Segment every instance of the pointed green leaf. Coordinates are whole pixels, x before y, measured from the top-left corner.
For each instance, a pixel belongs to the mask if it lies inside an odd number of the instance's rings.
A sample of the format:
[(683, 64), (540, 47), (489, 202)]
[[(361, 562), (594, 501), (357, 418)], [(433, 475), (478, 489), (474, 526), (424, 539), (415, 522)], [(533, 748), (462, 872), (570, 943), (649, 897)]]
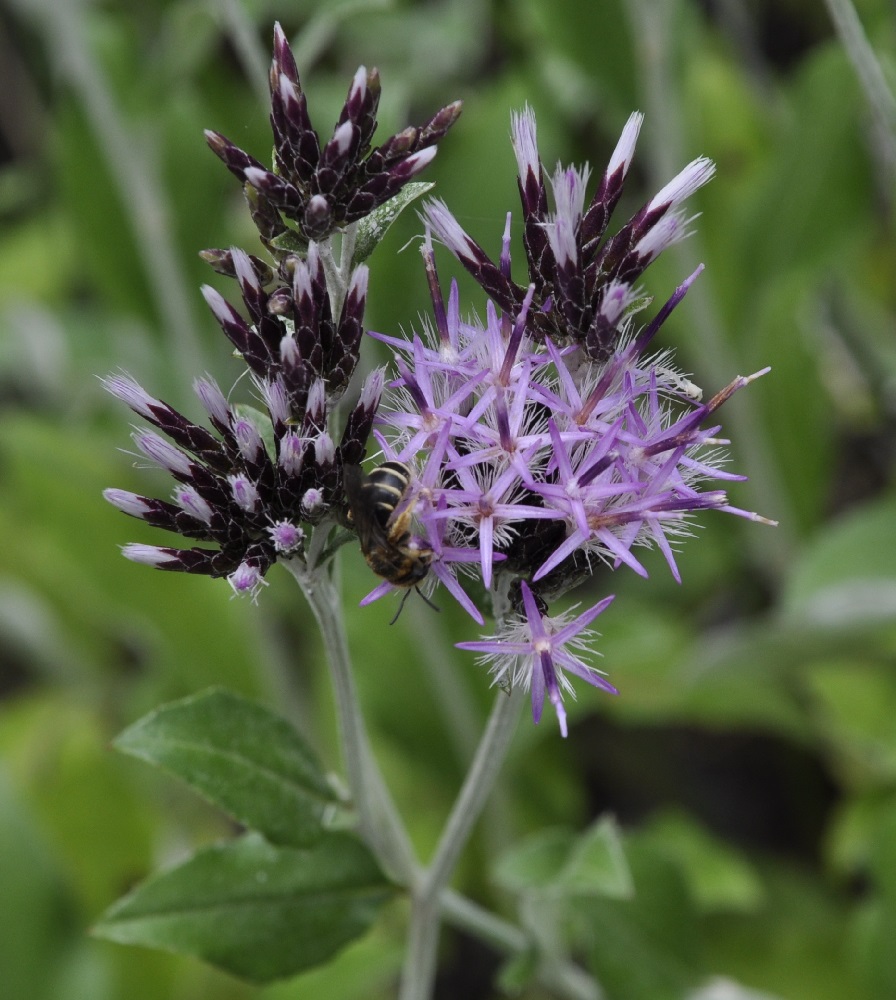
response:
[(268, 245), (273, 249), (287, 253), (295, 254), (304, 258), (308, 251), (308, 240), (299, 233), (291, 229), (287, 229), (282, 233), (268, 241)]
[(494, 869), (494, 878), (497, 884), (507, 890), (518, 892), (529, 890), (549, 889), (553, 886), (569, 855), (574, 839), (573, 833), (565, 828), (549, 828), (530, 835), (503, 854)]
[(557, 896), (604, 895), (616, 898), (630, 898), (633, 888), (617, 824), (612, 817), (603, 817), (578, 837), (565, 828), (550, 828), (531, 835), (505, 853), (495, 868), (495, 880), (504, 888), (515, 892), (530, 891)]
[(381, 241), (392, 224), (406, 207), (413, 201), (433, 188), (433, 182), (412, 182), (407, 184), (392, 198), (374, 210), (359, 222), (352, 265), (356, 266), (366, 260)]
[(337, 799), (312, 751), (289, 724), (260, 705), (221, 689), (213, 689), (161, 707), (127, 729), (113, 742), (116, 748), (175, 774), (246, 827), (262, 832), (271, 843), (302, 847), (313, 843), (322, 835), (322, 815)]
[(558, 877), (557, 885), (571, 895), (600, 895), (624, 899), (632, 898), (634, 891), (632, 878), (625, 856), (618, 824), (612, 816), (605, 816), (596, 821), (574, 843), (568, 859)]
[(193, 955), (254, 982), (266, 982), (297, 973), (323, 963), (369, 927), (393, 891), (366, 847), (352, 835), (330, 832), (311, 849), (277, 848), (255, 835), (202, 850), (180, 866), (150, 878), (107, 910), (92, 933), (120, 943), (143, 945)]

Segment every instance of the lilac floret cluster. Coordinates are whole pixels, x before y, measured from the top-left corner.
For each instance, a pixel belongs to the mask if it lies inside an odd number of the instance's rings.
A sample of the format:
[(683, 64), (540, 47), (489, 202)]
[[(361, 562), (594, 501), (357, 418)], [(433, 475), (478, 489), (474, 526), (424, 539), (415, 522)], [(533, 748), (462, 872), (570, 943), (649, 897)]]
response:
[[(547, 615), (547, 604), (592, 574), (596, 561), (648, 575), (634, 549), (657, 546), (676, 580), (680, 578), (673, 551), (698, 511), (716, 509), (754, 519), (758, 516), (730, 505), (725, 491), (706, 485), (745, 478), (728, 471), (716, 413), (723, 402), (757, 376), (738, 377), (709, 400), (652, 345), (657, 332), (701, 270), (690, 276), (648, 323), (638, 328), (633, 317), (646, 303), (633, 283), (656, 255), (688, 232), (680, 203), (713, 176), (710, 162), (696, 159), (613, 236), (602, 240), (633, 152), (641, 116), (631, 117), (590, 207), (584, 209), (586, 170), (558, 167), (551, 180), (554, 210), (550, 212), (535, 143), (535, 119), (528, 109), (513, 120), (512, 136), (519, 166), (530, 284), (519, 287), (511, 278), (509, 215), (500, 260), (494, 265), (439, 201), (424, 209), (428, 231), (423, 250), (433, 301), (433, 319), (409, 340), (373, 333), (395, 351), (398, 376), (385, 396), (376, 431), (385, 454), (414, 468), (413, 501), (423, 540), (434, 550), (433, 565), (444, 579), (465, 548), (475, 550), (483, 586), (508, 597), (512, 611), (500, 632), (485, 644), (462, 645), (495, 656), (499, 675), (529, 686), (539, 706), (546, 691), (565, 729), (560, 700), (563, 666), (593, 681), (591, 673), (563, 652), (564, 637), (578, 634)], [(433, 233), (463, 263), (488, 294), (484, 322), (463, 320), (454, 283), (446, 306), (442, 297), (431, 242)], [(523, 653), (519, 639), (521, 628), (538, 647)], [(609, 602), (603, 601), (580, 618), (590, 621)]]
[(500, 634), (480, 641), (458, 643), (458, 648), (481, 653), (480, 660), (490, 667), (495, 683), (507, 689), (521, 684), (531, 691), (533, 718), (536, 723), (540, 722), (545, 696), (551, 702), (557, 716), (562, 735), (567, 736), (567, 719), (563, 701), (563, 693), (574, 695), (574, 689), (566, 674), (572, 674), (592, 685), (612, 694), (618, 693), (616, 688), (605, 679), (601, 672), (582, 661), (576, 654), (590, 652), (590, 641), (595, 634), (587, 627), (614, 600), (611, 595), (573, 619), (570, 612), (554, 617), (548, 616), (546, 607), (535, 595), (525, 581), (520, 581), (520, 592), (523, 614), (507, 624)]

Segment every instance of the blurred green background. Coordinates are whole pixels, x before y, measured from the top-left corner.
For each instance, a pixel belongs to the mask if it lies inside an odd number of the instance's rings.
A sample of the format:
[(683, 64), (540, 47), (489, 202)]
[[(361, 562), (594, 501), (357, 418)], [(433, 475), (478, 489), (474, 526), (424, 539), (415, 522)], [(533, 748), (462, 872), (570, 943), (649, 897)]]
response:
[[(241, 371), (198, 294), (203, 280), (235, 294), (197, 259), (199, 249), (237, 244), (257, 250), (238, 185), (204, 145), (202, 128), (216, 128), (261, 159), (267, 159), (266, 70), (274, 19), (292, 38), (316, 127), (328, 133), (357, 65), (378, 65), (383, 81), (379, 140), (460, 96), (466, 108), (426, 177), (483, 246), (497, 254), (506, 211), (518, 209), (508, 113), (528, 101), (536, 111), (544, 163), (588, 161), (599, 175), (631, 110), (647, 114), (620, 220), (700, 153), (718, 162), (718, 177), (693, 202), (699, 232), (648, 270), (644, 286), (661, 301), (700, 260), (708, 267), (660, 338), (707, 393), (769, 364), (773, 372), (724, 407), (734, 469), (751, 477), (731, 489), (732, 503), (780, 520), (777, 530), (711, 514), (680, 554), (683, 587), (653, 558), (650, 580), (606, 572), (575, 597), (589, 603), (612, 591), (618, 601), (600, 621), (602, 662), (622, 696), (581, 689), (564, 742), (548, 712), (539, 728), (525, 720), (500, 789), (456, 880), (462, 891), (526, 924), (533, 901), (494, 882), (490, 860), (505, 847), (548, 826), (581, 829), (606, 812), (619, 818), (638, 897), (583, 903), (575, 956), (600, 979), (610, 1000), (651, 1000), (702, 995), (800, 1000), (885, 1000), (896, 997), (896, 313), (896, 119), (872, 105), (820, 0), (576, 0), (347, 2), (10, 0), (0, 18), (0, 999), (28, 1000), (390, 998), (401, 953), (402, 905), (329, 968), (261, 990), (187, 959), (91, 940), (87, 929), (108, 904), (147, 873), (230, 831), (220, 817), (173, 782), (107, 749), (112, 736), (155, 705), (217, 683), (259, 698), (297, 720), (333, 770), (340, 768), (329, 692), (313, 624), (292, 581), (275, 568), (257, 606), (231, 599), (227, 583), (152, 571), (121, 559), (118, 544), (166, 541), (102, 502), (107, 485), (166, 496), (170, 484), (127, 454), (129, 413), (103, 393), (95, 377), (124, 367), (152, 392), (200, 417), (189, 383), (205, 370), (229, 388)], [(485, 673), (450, 645), (477, 632), (445, 599), (438, 617), (414, 599), (393, 628), (387, 606), (355, 607), (373, 580), (356, 552), (342, 561), (357, 677), (378, 754), (424, 858), (433, 846), (491, 701)], [(415, 237), (422, 225), (407, 212), (372, 258), (368, 326), (391, 333), (411, 328), (427, 302)], [(500, 956), (464, 935), (446, 932), (438, 997), (490, 998)], [(892, 91), (896, 80), (896, 12), (889, 0), (860, 0), (858, 14)], [(485, 312), (482, 296), (463, 279), (465, 309)], [(385, 360), (369, 342), (366, 366)], [(443, 282), (457, 270), (441, 256)]]

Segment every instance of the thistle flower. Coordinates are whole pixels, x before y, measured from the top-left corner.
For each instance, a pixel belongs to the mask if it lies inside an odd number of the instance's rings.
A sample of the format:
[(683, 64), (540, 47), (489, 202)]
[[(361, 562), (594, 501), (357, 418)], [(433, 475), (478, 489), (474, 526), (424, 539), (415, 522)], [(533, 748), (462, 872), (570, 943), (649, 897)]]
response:
[[(645, 359), (640, 356), (672, 308), (685, 294), (693, 275), (638, 338), (629, 329), (605, 364), (591, 362), (578, 347), (561, 348), (545, 335), (543, 351), (530, 336), (529, 296), (512, 324), (489, 304), (485, 325), (461, 323), (457, 317), (457, 292), (453, 288), (447, 310), (436, 290), (433, 311), (443, 325), (440, 333), (428, 327), (409, 342), (388, 341), (405, 354), (378, 420), (378, 437), (389, 456), (426, 470), (413, 486), (416, 515), (431, 546), (439, 535), (457, 548), (476, 547), (484, 585), (491, 586), (494, 573), (506, 572), (540, 583), (543, 595), (560, 594), (591, 573), (593, 556), (615, 566), (624, 563), (643, 576), (647, 572), (630, 550), (639, 545), (658, 545), (678, 580), (673, 548), (695, 511), (712, 508), (757, 518), (729, 505), (724, 491), (699, 489), (705, 480), (731, 481), (743, 478), (725, 470), (715, 426), (703, 426), (730, 395), (756, 377), (740, 378), (704, 405), (679, 390), (682, 380), (664, 355)], [(436, 271), (430, 244), (423, 248), (428, 270)]]
[[(274, 139), (274, 164), (271, 170), (216, 131), (206, 131), (207, 144), (244, 185), (255, 223), (269, 251), (277, 245), (271, 242), (293, 229), (304, 242), (324, 239), (338, 229), (360, 219), (396, 195), (414, 177), (424, 169), (436, 154), (435, 145), (460, 115), (460, 101), (446, 106), (420, 127), (408, 127), (375, 148), (371, 147), (380, 95), (380, 81), (377, 69), (358, 68), (331, 138), (322, 143), (312, 125), (296, 64), (280, 24), (275, 27), (273, 62), (270, 70), (271, 122)], [(209, 251), (206, 259), (225, 272), (231, 274), (225, 252)]]
[(586, 627), (609, 606), (615, 597), (608, 596), (572, 620), (569, 612), (553, 617), (546, 616), (546, 608), (525, 581), (520, 581), (520, 591), (523, 613), (506, 622), (496, 635), (478, 641), (457, 643), (458, 648), (481, 653), (478, 662), (488, 665), (493, 676), (493, 683), (508, 689), (520, 685), (531, 691), (533, 718), (536, 724), (540, 721), (545, 697), (553, 704), (563, 738), (567, 736), (567, 722), (563, 699), (564, 692), (575, 698), (575, 691), (565, 673), (571, 673), (590, 684), (613, 694), (619, 693), (596, 669), (586, 664), (575, 654), (588, 650), (594, 633)]
[[(653, 352), (652, 341), (703, 268), (686, 279), (649, 323), (638, 330), (631, 317), (644, 303), (632, 283), (664, 247), (687, 232), (679, 204), (712, 176), (712, 163), (696, 159), (609, 240), (603, 238), (634, 149), (641, 116), (631, 117), (591, 204), (584, 206), (588, 168), (558, 168), (551, 180), (555, 209), (550, 213), (536, 147), (534, 117), (528, 109), (511, 122), (524, 209), (529, 286), (512, 282), (508, 217), (499, 265), (491, 263), (440, 202), (430, 202), (423, 211), (428, 233), (422, 249), (433, 302), (433, 319), (408, 341), (372, 333), (396, 351), (398, 376), (387, 391), (375, 432), (385, 454), (418, 470), (410, 497), (425, 545), (449, 544), (454, 556), (443, 569), (470, 571), (473, 552), (483, 584), (496, 595), (507, 595), (518, 620), (484, 643), (461, 646), (488, 653), (502, 682), (531, 684), (536, 720), (546, 692), (566, 732), (560, 694), (569, 684), (557, 671), (557, 662), (601, 687), (578, 660), (564, 660), (561, 647), (599, 612), (592, 608), (573, 631), (547, 614), (547, 604), (593, 574), (595, 560), (647, 575), (633, 548), (657, 546), (678, 581), (674, 551), (697, 511), (716, 509), (761, 521), (759, 516), (730, 505), (724, 491), (704, 484), (742, 480), (727, 469), (715, 411), (735, 392), (763, 373), (737, 378), (704, 404), (699, 390), (674, 368), (669, 352)], [(432, 248), (432, 233), (447, 245), (489, 293), (484, 322), (462, 320), (456, 284), (444, 303)]]

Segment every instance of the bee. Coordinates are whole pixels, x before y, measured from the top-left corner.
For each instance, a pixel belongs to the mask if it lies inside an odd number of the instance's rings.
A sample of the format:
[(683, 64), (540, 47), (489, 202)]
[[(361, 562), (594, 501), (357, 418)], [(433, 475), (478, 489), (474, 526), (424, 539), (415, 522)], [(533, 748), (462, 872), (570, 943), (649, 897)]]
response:
[(413, 542), (409, 526), (415, 504), (406, 500), (410, 481), (410, 469), (403, 462), (387, 461), (365, 476), (359, 466), (345, 466), (344, 483), (350, 510), (350, 517), (356, 528), (362, 552), (370, 568), (394, 586), (407, 589), (399, 613), (411, 588), (418, 589), (418, 585), (427, 575), (433, 555), (432, 548)]

